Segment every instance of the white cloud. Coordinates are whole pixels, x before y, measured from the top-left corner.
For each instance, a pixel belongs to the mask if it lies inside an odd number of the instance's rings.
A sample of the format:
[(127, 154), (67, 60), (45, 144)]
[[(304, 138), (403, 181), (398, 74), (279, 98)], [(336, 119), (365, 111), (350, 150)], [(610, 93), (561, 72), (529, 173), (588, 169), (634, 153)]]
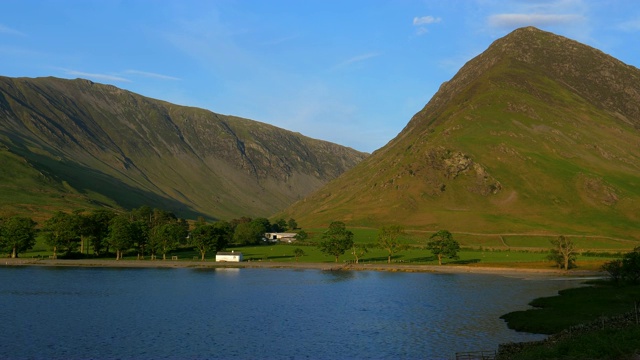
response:
[(14, 35), (17, 36), (28, 36), (24, 33), (19, 31), (5, 26), (1, 24), (0, 25), (0, 34)]
[(421, 17), (414, 17), (413, 21), (413, 25), (415, 26), (426, 25), (426, 24), (439, 23), (441, 20), (441, 18), (437, 18), (432, 16), (425, 16)]
[(417, 27), (416, 31), (416, 35), (420, 36), (425, 34), (429, 32), (425, 26), (426, 25), (427, 25), (441, 22), (441, 18), (432, 16), (424, 16), (420, 17), (414, 17), (413, 22), (413, 26)]
[(509, 28), (527, 26), (543, 26), (564, 25), (568, 25), (583, 21), (586, 19), (582, 15), (570, 14), (520, 14), (515, 13), (511, 14), (497, 14), (489, 17), (489, 25), (493, 27), (505, 27)]
[(106, 74), (89, 73), (72, 70), (64, 70), (66, 74), (74, 76), (84, 77), (86, 78), (102, 80), (106, 81), (125, 82), (131, 82), (131, 80), (122, 77)]
[(160, 74), (149, 72), (134, 70), (126, 70), (125, 73), (130, 74), (143, 76), (144, 77), (153, 78), (165, 80), (180, 80), (182, 79), (176, 77)]

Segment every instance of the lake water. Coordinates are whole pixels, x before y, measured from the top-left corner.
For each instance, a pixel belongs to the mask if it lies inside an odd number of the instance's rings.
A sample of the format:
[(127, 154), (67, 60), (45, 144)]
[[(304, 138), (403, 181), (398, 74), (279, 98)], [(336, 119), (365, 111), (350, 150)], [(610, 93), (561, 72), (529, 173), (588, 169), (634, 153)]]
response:
[(541, 279), (523, 280), (492, 275), (380, 272), (367, 271), (337, 272), (312, 270), (222, 269), (124, 269), (102, 268), (1, 267), (0, 272), (0, 358), (11, 359), (431, 359), (450, 358), (459, 351), (495, 350), (501, 342), (538, 340), (544, 336), (510, 331), (498, 316), (510, 311), (526, 309), (529, 301), (536, 297), (553, 295), (560, 289), (577, 286), (577, 281)]

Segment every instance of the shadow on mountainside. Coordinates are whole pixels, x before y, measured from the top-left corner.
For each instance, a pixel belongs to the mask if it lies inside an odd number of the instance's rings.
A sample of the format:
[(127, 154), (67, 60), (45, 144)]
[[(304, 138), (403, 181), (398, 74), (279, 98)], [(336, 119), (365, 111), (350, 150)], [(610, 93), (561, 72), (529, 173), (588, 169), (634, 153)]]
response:
[[(196, 219), (200, 216), (214, 220), (210, 215), (202, 213), (179, 201), (150, 191), (134, 187), (112, 176), (85, 166), (69, 159), (53, 149), (45, 149), (52, 154), (59, 154), (60, 160), (56, 160), (48, 156), (34, 153), (19, 141), (12, 141), (9, 147), (11, 151), (24, 158), (37, 170), (61, 184), (65, 182), (76, 191), (87, 197), (88, 202), (98, 205), (108, 205), (92, 197), (92, 193), (99, 194), (112, 200), (118, 205), (126, 209), (131, 209), (145, 205), (161, 209), (175, 213), (177, 216), (189, 219)], [(11, 135), (3, 133), (11, 139)]]

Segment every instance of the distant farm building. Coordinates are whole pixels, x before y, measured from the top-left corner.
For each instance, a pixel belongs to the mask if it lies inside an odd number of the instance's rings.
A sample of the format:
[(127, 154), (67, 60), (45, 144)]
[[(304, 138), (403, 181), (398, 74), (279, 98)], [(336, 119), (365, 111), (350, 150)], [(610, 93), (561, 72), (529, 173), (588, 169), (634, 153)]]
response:
[(265, 233), (264, 236), (267, 241), (273, 242), (282, 241), (291, 242), (296, 239), (295, 238), (297, 234), (298, 233), (285, 233), (282, 232), (278, 233)]
[(220, 252), (216, 253), (216, 262), (242, 262), (243, 260), (243, 256), (241, 252), (237, 252), (233, 251), (231, 252)]

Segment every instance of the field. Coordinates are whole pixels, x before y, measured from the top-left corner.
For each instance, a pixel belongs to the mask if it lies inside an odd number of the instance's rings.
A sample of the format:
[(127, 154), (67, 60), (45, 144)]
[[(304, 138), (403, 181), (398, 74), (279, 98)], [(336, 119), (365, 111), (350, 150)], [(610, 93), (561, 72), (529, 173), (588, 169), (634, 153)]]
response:
[[(547, 259), (548, 251), (551, 247), (550, 241), (554, 237), (544, 236), (486, 235), (453, 234), (455, 239), (460, 242), (462, 248), (457, 259), (443, 259), (443, 265), (465, 265), (470, 266), (550, 269), (556, 267), (555, 263)], [(242, 252), (245, 261), (327, 263), (335, 262), (334, 257), (323, 254), (316, 246), (324, 229), (309, 229), (309, 240), (299, 243), (283, 243), (254, 246), (233, 246), (226, 249)], [(598, 270), (604, 262), (617, 258), (622, 254), (633, 249), (638, 244), (613, 239), (577, 237), (574, 241), (580, 250), (576, 261), (579, 270)], [(392, 255), (391, 262), (397, 264), (413, 264), (436, 265), (438, 260), (425, 248), (430, 233), (408, 231), (400, 240), (407, 248)], [(359, 248), (366, 247), (367, 251), (359, 255), (359, 263), (368, 264), (387, 263), (388, 252), (375, 246), (377, 230), (369, 228), (356, 228), (350, 229), (354, 234), (354, 241)], [(179, 260), (200, 260), (200, 254), (187, 245), (166, 254), (170, 260), (172, 256), (177, 256)], [(53, 253), (40, 237), (33, 249), (26, 253), (20, 255), (24, 258), (47, 257)], [(354, 262), (355, 258), (350, 250), (339, 258), (339, 263)], [(211, 252), (205, 255), (205, 261), (214, 261), (215, 253)], [(134, 251), (125, 255), (125, 259), (136, 259), (137, 255)], [(295, 249), (301, 249), (305, 254), (296, 259), (294, 253)]]

